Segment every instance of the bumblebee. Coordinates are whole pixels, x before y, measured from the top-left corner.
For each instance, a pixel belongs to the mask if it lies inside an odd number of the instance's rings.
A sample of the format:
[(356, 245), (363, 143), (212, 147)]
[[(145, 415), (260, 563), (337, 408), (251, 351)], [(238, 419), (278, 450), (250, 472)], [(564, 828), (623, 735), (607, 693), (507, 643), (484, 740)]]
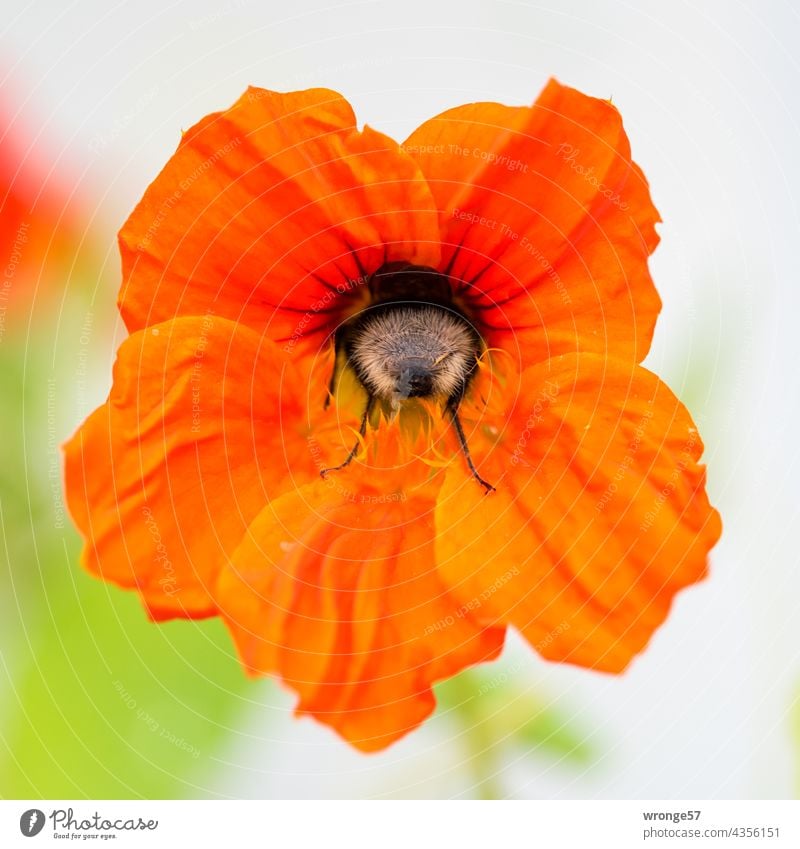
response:
[[(361, 420), (359, 434), (364, 437), (369, 417), (378, 402), (392, 414), (397, 412), (406, 401), (413, 398), (433, 399), (442, 402), (445, 413), (451, 421), (472, 476), (488, 491), (494, 490), (493, 486), (480, 477), (471, 459), (465, 434), (458, 415), (458, 407), (475, 373), (482, 348), (481, 338), (469, 320), (452, 302), (450, 281), (447, 276), (431, 268), (403, 263), (387, 263), (368, 279), (371, 305), (338, 328), (335, 335), (336, 365), (331, 381), (331, 395), (334, 389), (340, 363), (350, 367), (367, 394), (367, 404)], [(340, 465), (322, 470), (322, 476), (345, 468), (357, 454), (359, 441)]]

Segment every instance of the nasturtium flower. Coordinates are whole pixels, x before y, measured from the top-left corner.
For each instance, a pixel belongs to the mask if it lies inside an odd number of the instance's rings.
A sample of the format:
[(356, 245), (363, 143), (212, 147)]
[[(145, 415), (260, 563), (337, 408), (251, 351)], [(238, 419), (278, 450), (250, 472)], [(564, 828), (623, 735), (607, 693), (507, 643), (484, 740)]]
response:
[(546, 659), (614, 673), (623, 671), (665, 620), (676, 592), (706, 576), (708, 552), (720, 535), (720, 520), (706, 498), (701, 439), (686, 409), (661, 380), (639, 364), (647, 353), (661, 303), (647, 268), (659, 218), (614, 106), (551, 81), (532, 107), (477, 103), (452, 109), (424, 123), (402, 145), (368, 127), (359, 130), (351, 106), (336, 92), (320, 89), (285, 94), (251, 88), (228, 110), (210, 115), (191, 128), (119, 233), (124, 275), (118, 304), (130, 335), (119, 350), (109, 400), (89, 417), (65, 448), (68, 506), (86, 541), (82, 561), (93, 574), (139, 592), (151, 618), (222, 616), (248, 673), (275, 675), (298, 694), (297, 713), (313, 715), (361, 750), (379, 750), (418, 726), (434, 709), (433, 683), (498, 655), (511, 625)]

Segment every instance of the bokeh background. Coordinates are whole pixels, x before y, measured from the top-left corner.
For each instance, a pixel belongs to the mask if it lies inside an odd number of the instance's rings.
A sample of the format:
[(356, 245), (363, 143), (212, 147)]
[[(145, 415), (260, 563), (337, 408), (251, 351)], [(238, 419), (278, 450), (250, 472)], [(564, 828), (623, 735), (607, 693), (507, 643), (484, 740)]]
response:
[[(0, 31), (0, 361), (0, 796), (55, 798), (310, 797), (787, 798), (800, 791), (800, 603), (798, 417), (800, 378), (800, 67), (800, 17), (791, 0), (712, 2), (377, 0), (278, 4), (251, 0), (133, 2), (6, 0)], [(149, 624), (135, 597), (91, 579), (77, 567), (78, 539), (63, 508), (59, 445), (108, 391), (113, 354), (124, 333), (113, 306), (120, 276), (115, 232), (177, 144), (180, 130), (234, 100), (248, 84), (286, 90), (321, 85), (341, 90), (362, 120), (401, 140), (427, 116), (471, 99), (529, 104), (550, 76), (617, 104), (664, 221), (652, 269), (665, 305), (647, 365), (665, 379), (691, 409), (705, 439), (711, 498), (726, 525), (707, 582), (682, 594), (649, 650), (620, 678), (546, 664), (512, 638), (500, 662), (464, 674), (440, 687), (436, 718), (382, 755), (360, 756), (311, 720), (291, 718), (292, 698), (273, 682), (245, 680), (220, 622)]]

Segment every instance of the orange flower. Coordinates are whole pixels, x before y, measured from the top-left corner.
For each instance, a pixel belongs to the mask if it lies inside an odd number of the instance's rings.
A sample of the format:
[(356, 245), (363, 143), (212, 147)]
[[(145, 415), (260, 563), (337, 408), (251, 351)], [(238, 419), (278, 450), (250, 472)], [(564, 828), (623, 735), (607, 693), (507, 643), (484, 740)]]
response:
[(251, 88), (230, 110), (210, 115), (189, 131), (120, 233), (124, 278), (119, 305), (131, 335), (119, 350), (110, 397), (65, 447), (70, 511), (86, 539), (83, 562), (95, 575), (139, 591), (153, 619), (222, 615), (248, 672), (276, 674), (300, 696), (296, 711), (313, 715), (362, 750), (379, 750), (417, 726), (433, 709), (432, 683), (500, 653), (506, 626), (514, 625), (545, 658), (620, 673), (666, 617), (676, 591), (702, 579), (721, 524), (706, 495), (701, 440), (685, 408), (659, 379), (638, 365), (648, 350), (660, 302), (647, 270), (658, 217), (614, 106), (551, 81), (532, 108), (472, 103), (424, 123), (402, 146), (356, 121), (347, 101), (327, 89), (281, 94)]

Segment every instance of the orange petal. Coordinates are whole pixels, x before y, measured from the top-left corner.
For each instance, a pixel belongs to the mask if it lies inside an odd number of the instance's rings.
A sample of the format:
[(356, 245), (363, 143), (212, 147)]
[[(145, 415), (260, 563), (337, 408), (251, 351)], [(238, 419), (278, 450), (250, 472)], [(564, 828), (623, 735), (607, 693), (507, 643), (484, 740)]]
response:
[(217, 584), (217, 600), (246, 667), (254, 674), (275, 673), (299, 694), (297, 712), (311, 714), (362, 751), (380, 750), (418, 726), (435, 707), (431, 684), (470, 665), (496, 657), (502, 648), (504, 629), (477, 627), (470, 611), (449, 594), (436, 571), (433, 556), (433, 499), (409, 497), (405, 492), (367, 483), (370, 474), (332, 477), (281, 497), (260, 514)]
[(305, 381), (270, 342), (247, 328), (216, 317), (178, 319), (135, 334), (121, 345), (114, 371), (114, 381), (108, 402), (93, 413), (65, 447), (67, 500), (71, 515), (86, 541), (82, 561), (90, 571), (121, 586), (138, 589), (154, 618), (209, 615), (215, 611), (208, 587), (268, 498), (316, 477), (316, 468), (305, 438)]
[(618, 673), (646, 646), (653, 632), (666, 619), (674, 593), (706, 576), (706, 555), (721, 534), (720, 520), (705, 493), (705, 468), (697, 463), (704, 447), (687, 410), (658, 378), (640, 367), (594, 355), (569, 355), (524, 372), (516, 406), (494, 424), (495, 442), (491, 446), (473, 422), (466, 422), (478, 470), (498, 488), (487, 496), (455, 465), (449, 470), (437, 504), (437, 563), (444, 579), (461, 598), (482, 598), (486, 624), (513, 624), (545, 658)]
[(347, 305), (341, 294), (348, 290), (351, 303), (365, 271), (372, 272), (385, 260), (403, 259), (435, 266), (439, 256), (438, 224), (432, 197), (417, 165), (392, 140), (368, 128), (358, 132), (351, 106), (337, 93), (322, 88), (284, 94), (251, 88), (228, 110), (208, 116), (185, 134), (179, 148), (147, 191), (120, 233), (124, 280), (119, 306), (130, 330), (185, 314), (202, 315), (209, 309), (222, 316), (243, 322), (289, 345), (335, 323), (335, 318)]
[(648, 350), (660, 302), (647, 269), (647, 258), (659, 241), (653, 225), (659, 220), (643, 175), (631, 160), (629, 143), (617, 110), (607, 101), (592, 98), (552, 80), (532, 107), (509, 107), (494, 103), (476, 103), (452, 109), (423, 124), (403, 145), (419, 162), (438, 204), (443, 242), (443, 265), (451, 264), (454, 276), (465, 283), (460, 295), (490, 344), (517, 350), (524, 363), (538, 362), (558, 353), (584, 350), (643, 358)]

